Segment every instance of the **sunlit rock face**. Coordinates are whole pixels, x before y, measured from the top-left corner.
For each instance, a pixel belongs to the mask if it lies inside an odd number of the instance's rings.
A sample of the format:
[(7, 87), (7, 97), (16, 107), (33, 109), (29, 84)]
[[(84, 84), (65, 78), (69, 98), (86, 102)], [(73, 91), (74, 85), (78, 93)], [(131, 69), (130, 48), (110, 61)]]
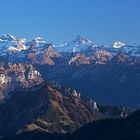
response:
[(39, 72), (30, 64), (23, 64), (20, 63), (16, 64), (9, 64), (1, 65), (0, 68), (0, 100), (1, 100), (9, 96), (9, 93), (14, 90), (16, 90), (21, 88), (32, 87), (32, 86), (40, 84), (43, 80)]

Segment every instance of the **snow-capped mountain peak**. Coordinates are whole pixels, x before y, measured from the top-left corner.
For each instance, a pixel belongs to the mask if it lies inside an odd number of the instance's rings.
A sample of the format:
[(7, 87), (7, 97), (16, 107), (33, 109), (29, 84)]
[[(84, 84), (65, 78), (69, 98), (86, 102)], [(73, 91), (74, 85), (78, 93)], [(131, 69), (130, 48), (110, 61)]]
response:
[(16, 37), (10, 34), (4, 34), (0, 36), (0, 40), (7, 41), (13, 41), (17, 40)]
[(76, 38), (76, 39), (68, 43), (66, 43), (62, 45), (56, 46), (55, 49), (60, 52), (66, 52), (71, 53), (82, 52), (90, 50), (95, 48), (96, 46), (93, 42), (83, 37), (79, 36)]
[(3, 56), (4, 56), (12, 52), (17, 52), (28, 49), (26, 47), (26, 40), (24, 39), (19, 39), (12, 35), (8, 34), (5, 35), (1, 35), (0, 38), (0, 55)]
[(35, 37), (37, 38), (32, 39), (34, 40), (28, 41), (28, 45), (32, 47), (39, 47), (44, 44), (46, 44), (46, 40), (45, 42), (44, 39), (41, 37)]
[(92, 43), (92, 42), (84, 37), (80, 36), (78, 36), (75, 41), (75, 42), (79, 44)]
[(45, 40), (41, 37), (37, 37), (33, 39), (34, 41), (38, 43), (43, 43), (41, 42), (45, 43), (47, 41), (43, 41)]
[(16, 43), (12, 46), (9, 46), (8, 50), (13, 51), (20, 51), (28, 49), (26, 48), (24, 40), (20, 39), (18, 40), (16, 41), (18, 42), (14, 42)]
[(113, 47), (114, 48), (120, 48), (126, 45), (125, 43), (118, 41), (116, 42), (114, 42)]

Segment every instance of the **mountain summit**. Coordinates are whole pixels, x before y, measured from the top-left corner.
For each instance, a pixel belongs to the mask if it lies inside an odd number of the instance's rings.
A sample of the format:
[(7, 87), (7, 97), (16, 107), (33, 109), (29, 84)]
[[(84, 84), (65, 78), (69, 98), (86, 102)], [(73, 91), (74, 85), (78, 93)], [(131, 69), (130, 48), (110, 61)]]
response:
[(83, 37), (80, 36), (79, 35), (76, 39), (68, 43), (61, 45), (57, 47), (56, 46), (56, 50), (60, 52), (73, 53), (82, 52), (86, 51), (93, 50), (96, 46), (94, 43), (87, 39)]
[(116, 42), (114, 42), (113, 47), (114, 48), (120, 48), (126, 45), (125, 43), (118, 41)]

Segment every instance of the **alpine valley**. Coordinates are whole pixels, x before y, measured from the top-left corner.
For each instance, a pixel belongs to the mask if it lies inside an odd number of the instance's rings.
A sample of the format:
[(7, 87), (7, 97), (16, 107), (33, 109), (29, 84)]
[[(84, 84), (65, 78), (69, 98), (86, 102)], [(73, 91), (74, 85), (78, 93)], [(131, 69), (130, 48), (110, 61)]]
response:
[[(45, 41), (42, 37), (37, 37), (32, 40), (30, 40), (23, 38), (18, 38), (12, 35), (8, 34), (0, 36), (0, 135), (0, 139), (4, 140), (28, 139), (26, 140), (44, 139), (51, 140), (70, 139), (89, 140), (94, 138), (94, 140), (113, 140), (132, 139), (137, 140), (140, 136), (140, 128), (138, 122), (140, 118), (140, 111), (133, 112), (132, 110), (139, 109), (140, 105), (140, 45), (131, 45), (118, 41), (114, 42), (111, 46), (103, 45), (99, 45), (83, 37), (79, 36), (72, 41), (61, 45), (55, 45), (52, 43)], [(129, 129), (130, 133), (122, 133)], [(102, 136), (106, 133), (106, 137)], [(131, 138), (131, 134), (135, 133)]]

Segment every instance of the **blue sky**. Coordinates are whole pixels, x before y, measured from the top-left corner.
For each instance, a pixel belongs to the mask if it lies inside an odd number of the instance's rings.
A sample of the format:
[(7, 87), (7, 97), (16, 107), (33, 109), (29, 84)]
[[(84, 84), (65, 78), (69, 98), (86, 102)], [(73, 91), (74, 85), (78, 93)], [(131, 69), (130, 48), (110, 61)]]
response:
[(25, 37), (30, 39), (36, 36), (42, 36), (47, 40), (56, 44), (63, 43), (74, 39), (78, 35), (82, 35), (99, 44), (110, 44), (117, 40), (133, 43), (140, 43), (140, 0), (0, 0), (0, 34), (10, 33), (15, 35), (19, 37)]

